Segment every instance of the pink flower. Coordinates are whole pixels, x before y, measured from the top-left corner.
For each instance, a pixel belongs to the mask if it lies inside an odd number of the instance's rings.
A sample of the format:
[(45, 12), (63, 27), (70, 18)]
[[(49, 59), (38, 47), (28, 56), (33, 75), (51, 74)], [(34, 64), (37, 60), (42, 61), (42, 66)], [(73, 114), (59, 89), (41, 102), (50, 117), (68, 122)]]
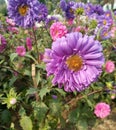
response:
[(50, 34), (52, 38), (54, 41), (58, 38), (61, 38), (63, 35), (64, 37), (67, 32), (67, 29), (65, 25), (64, 25), (60, 22), (56, 22), (52, 24), (50, 28)]
[(77, 32), (86, 33), (87, 32), (87, 28), (86, 28), (82, 26), (79, 26), (75, 28), (74, 27), (72, 31)]
[(68, 22), (69, 25), (73, 25), (73, 19), (69, 19)]
[(26, 52), (26, 50), (24, 46), (18, 46), (16, 49), (16, 53), (20, 56), (25, 56)]
[(114, 62), (110, 61), (107, 61), (105, 65), (105, 69), (107, 73), (111, 73), (115, 70), (115, 66)]
[(7, 43), (6, 44), (6, 40), (0, 33), (0, 53), (1, 53), (5, 50)]
[(107, 117), (110, 113), (111, 109), (110, 111), (110, 106), (107, 104), (103, 102), (99, 103), (95, 106), (94, 114), (98, 117), (101, 118), (103, 118)]
[(116, 37), (116, 26), (115, 26), (111, 28), (111, 37), (114, 38)]
[(30, 50), (32, 50), (32, 42), (31, 38), (27, 37), (26, 40), (27, 49)]
[(6, 21), (9, 25), (14, 26), (15, 26), (15, 22), (11, 19), (7, 17), (6, 16)]
[(13, 27), (9, 26), (8, 29), (9, 31), (15, 34), (18, 34), (19, 33), (19, 29), (17, 27)]

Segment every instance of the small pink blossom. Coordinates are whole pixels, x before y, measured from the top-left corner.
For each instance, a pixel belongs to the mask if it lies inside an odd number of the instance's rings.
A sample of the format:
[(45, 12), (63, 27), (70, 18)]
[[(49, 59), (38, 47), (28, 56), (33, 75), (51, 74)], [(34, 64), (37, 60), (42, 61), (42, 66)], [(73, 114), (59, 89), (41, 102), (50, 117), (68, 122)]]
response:
[(112, 73), (115, 69), (115, 65), (113, 61), (107, 61), (105, 65), (105, 69), (107, 73)]
[(28, 50), (32, 50), (32, 42), (31, 38), (27, 37), (26, 40), (26, 45)]
[(13, 27), (9, 26), (8, 29), (8, 31), (13, 32), (11, 33), (18, 34), (19, 33), (19, 29), (17, 27)]
[(64, 25), (60, 22), (56, 22), (52, 24), (50, 28), (50, 34), (52, 38), (54, 41), (58, 38), (61, 38), (63, 35), (64, 37), (67, 32), (67, 29), (65, 25)]
[(69, 25), (73, 25), (73, 19), (69, 19), (68, 22)]
[(26, 52), (26, 50), (24, 46), (18, 46), (16, 49), (16, 53), (20, 56), (25, 56)]
[(75, 28), (74, 27), (72, 31), (76, 32), (80, 32), (83, 33), (87, 32), (87, 28), (80, 26), (79, 26)]
[(116, 37), (116, 26), (115, 26), (111, 28), (111, 37), (114, 38)]
[(5, 49), (7, 45), (6, 40), (0, 33), (0, 53), (2, 53)]
[(11, 19), (7, 17), (6, 20), (7, 23), (12, 26), (15, 26), (15, 22)]
[(99, 103), (95, 106), (94, 114), (98, 117), (101, 118), (103, 118), (107, 117), (110, 113), (111, 110), (109, 105), (103, 102)]
[(11, 106), (12, 105), (16, 104), (17, 101), (16, 98), (11, 98), (10, 101)]

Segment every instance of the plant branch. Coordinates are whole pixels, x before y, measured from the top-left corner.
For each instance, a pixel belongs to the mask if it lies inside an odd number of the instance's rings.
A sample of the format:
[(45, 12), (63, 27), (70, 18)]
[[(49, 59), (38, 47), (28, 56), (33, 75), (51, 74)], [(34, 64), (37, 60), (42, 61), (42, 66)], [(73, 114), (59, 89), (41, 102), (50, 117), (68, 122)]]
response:
[[(37, 89), (38, 85), (37, 86), (36, 75), (35, 64), (32, 64), (32, 76), (34, 87), (35, 88)], [(37, 101), (39, 100), (39, 97), (37, 93), (35, 93), (36, 102)]]
[[(84, 95), (80, 95), (82, 96), (77, 96), (77, 97), (70, 100), (67, 104), (68, 106), (69, 104), (69, 109), (67, 110), (65, 109), (62, 114), (63, 118), (66, 119), (67, 119), (68, 113), (69, 115), (70, 110), (74, 109), (77, 105), (77, 102), (85, 97)], [(96, 90), (98, 91), (94, 91), (92, 92), (87, 94), (86, 96), (88, 96), (101, 92), (105, 90)]]

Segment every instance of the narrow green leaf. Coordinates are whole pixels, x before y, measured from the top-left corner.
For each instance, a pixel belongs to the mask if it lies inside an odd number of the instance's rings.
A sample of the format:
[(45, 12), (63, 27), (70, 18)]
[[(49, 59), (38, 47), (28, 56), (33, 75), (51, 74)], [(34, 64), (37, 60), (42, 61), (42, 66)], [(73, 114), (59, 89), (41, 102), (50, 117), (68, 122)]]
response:
[(10, 59), (12, 63), (13, 61), (17, 56), (17, 53), (13, 53), (10, 55)]
[(37, 63), (36, 59), (32, 56), (28, 54), (26, 54), (25, 57), (27, 57), (31, 59), (36, 63)]
[(65, 97), (66, 94), (67, 93), (62, 90), (64, 89), (55, 88), (55, 90), (59, 92), (61, 95)]
[(37, 85), (38, 85), (41, 80), (40, 73), (40, 71), (37, 71), (36, 77)]

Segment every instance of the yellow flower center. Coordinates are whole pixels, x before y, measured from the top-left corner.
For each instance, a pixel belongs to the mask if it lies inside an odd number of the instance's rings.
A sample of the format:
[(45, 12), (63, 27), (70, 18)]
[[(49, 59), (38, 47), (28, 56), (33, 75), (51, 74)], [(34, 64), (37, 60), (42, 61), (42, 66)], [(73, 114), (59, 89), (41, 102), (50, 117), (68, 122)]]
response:
[(75, 11), (71, 8), (70, 7), (69, 11), (72, 15), (74, 12)]
[(21, 5), (18, 9), (20, 15), (25, 16), (27, 14), (28, 10), (29, 7), (26, 5), (22, 6)]
[(73, 55), (69, 57), (66, 61), (66, 63), (69, 69), (76, 71), (80, 70), (83, 64), (83, 61), (81, 57), (77, 55)]
[(105, 21), (104, 19), (103, 24), (106, 25), (107, 21), (106, 23), (106, 19)]

